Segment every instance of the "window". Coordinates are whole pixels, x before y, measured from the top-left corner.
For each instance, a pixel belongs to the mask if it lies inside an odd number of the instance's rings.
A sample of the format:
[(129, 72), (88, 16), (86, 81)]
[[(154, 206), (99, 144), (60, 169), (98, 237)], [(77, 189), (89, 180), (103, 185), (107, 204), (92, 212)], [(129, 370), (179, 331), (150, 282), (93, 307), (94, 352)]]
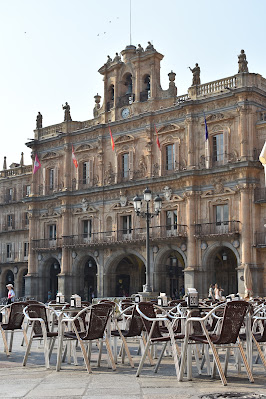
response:
[(90, 163), (88, 162), (84, 162), (83, 165), (83, 174), (82, 176), (83, 184), (89, 184), (90, 182)]
[(53, 225), (49, 225), (49, 240), (56, 240), (56, 226), (54, 223)]
[(13, 228), (13, 224), (14, 218), (12, 214), (8, 214), (10, 215), (7, 215), (7, 224), (8, 228)]
[(28, 212), (25, 212), (24, 215), (24, 225), (27, 226), (29, 225), (29, 219)]
[(127, 215), (129, 216), (122, 216), (122, 227), (123, 235), (128, 235), (132, 233), (132, 226), (131, 219), (131, 215)]
[(213, 137), (213, 159), (214, 163), (216, 163), (223, 164), (224, 160), (224, 138), (223, 134), (219, 134), (214, 136)]
[(229, 209), (228, 204), (224, 204), (226, 205), (219, 205), (215, 206), (215, 218), (216, 232), (221, 233), (226, 232), (228, 231), (229, 217)]
[(28, 185), (26, 187), (26, 196), (29, 196), (31, 192), (31, 187), (32, 186)]
[(6, 255), (7, 259), (10, 259), (12, 256), (12, 245), (10, 242), (8, 245), (7, 243), (6, 250)]
[(167, 171), (171, 171), (174, 170), (175, 166), (175, 145), (173, 144), (169, 145), (168, 144), (165, 148), (166, 154), (165, 153), (166, 157), (165, 159), (166, 161), (166, 169)]
[(54, 189), (55, 179), (55, 170), (53, 169), (49, 169), (49, 189), (52, 189), (50, 190)]
[(129, 176), (129, 153), (126, 153), (122, 155), (122, 177), (124, 178), (128, 178)]
[(29, 249), (29, 243), (28, 242), (24, 242), (24, 258), (28, 257)]
[(92, 236), (92, 220), (90, 219), (88, 220), (84, 220), (83, 223), (83, 237), (87, 239), (87, 238), (91, 238)]
[(173, 211), (166, 211), (166, 229), (168, 230), (177, 229), (177, 211), (175, 210)]

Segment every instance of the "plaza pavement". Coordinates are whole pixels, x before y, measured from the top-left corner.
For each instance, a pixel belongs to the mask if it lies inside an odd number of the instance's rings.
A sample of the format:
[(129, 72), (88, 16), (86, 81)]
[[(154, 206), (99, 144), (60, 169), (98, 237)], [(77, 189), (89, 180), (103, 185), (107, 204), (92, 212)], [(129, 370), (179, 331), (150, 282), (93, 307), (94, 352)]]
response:
[(261, 395), (261, 398), (266, 398), (266, 372), (261, 364), (255, 365), (253, 373), (255, 381), (253, 384), (249, 383), (243, 367), (239, 377), (233, 365), (230, 366), (227, 379), (228, 385), (223, 387), (218, 377), (214, 380), (207, 376), (199, 376), (194, 368), (192, 381), (177, 382), (173, 361), (171, 357), (164, 357), (162, 364), (157, 374), (153, 374), (153, 369), (146, 363), (140, 378), (135, 378), (136, 368), (140, 358), (136, 354), (137, 348), (132, 347), (135, 364), (135, 369), (130, 368), (126, 358), (126, 363), (122, 366), (120, 358), (118, 361), (117, 370), (108, 369), (105, 354), (100, 368), (96, 368), (96, 352), (93, 352), (92, 361), (92, 374), (88, 374), (83, 363), (81, 353), (78, 352), (79, 366), (64, 363), (60, 372), (55, 372), (56, 356), (56, 349), (51, 358), (51, 367), (48, 371), (44, 366), (44, 358), (42, 348), (34, 342), (26, 367), (22, 367), (22, 360), (24, 355), (25, 347), (21, 347), (21, 333), (15, 335), (14, 344), (14, 349), (9, 358), (4, 354), (2, 341), (0, 337), (0, 398), (19, 398), (88, 399), (172, 399), (176, 398), (183, 399), (194, 399), (201, 398), (209, 394), (224, 394), (223, 396), (215, 395), (221, 399), (228, 393), (246, 394), (245, 399), (255, 398), (252, 394)]

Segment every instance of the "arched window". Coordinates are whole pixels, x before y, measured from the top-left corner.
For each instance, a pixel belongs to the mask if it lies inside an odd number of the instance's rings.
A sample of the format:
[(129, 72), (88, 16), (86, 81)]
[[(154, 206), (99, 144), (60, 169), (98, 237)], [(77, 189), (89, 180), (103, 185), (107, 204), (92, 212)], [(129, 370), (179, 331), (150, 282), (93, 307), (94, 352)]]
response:
[(145, 75), (143, 79), (142, 88), (142, 90), (140, 94), (140, 101), (143, 102), (147, 101), (150, 97), (150, 75)]
[(112, 83), (109, 87), (107, 95), (107, 111), (110, 111), (111, 107), (112, 109), (114, 105), (114, 86)]

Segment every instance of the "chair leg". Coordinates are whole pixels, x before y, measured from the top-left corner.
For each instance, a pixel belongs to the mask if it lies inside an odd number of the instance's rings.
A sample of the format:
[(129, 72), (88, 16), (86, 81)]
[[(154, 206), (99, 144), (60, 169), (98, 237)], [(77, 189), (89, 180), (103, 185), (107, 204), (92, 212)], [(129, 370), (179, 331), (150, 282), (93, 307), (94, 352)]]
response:
[(12, 352), (13, 340), (14, 335), (14, 331), (11, 331), (10, 337), (9, 348), (9, 352)]
[(259, 344), (255, 338), (253, 334), (253, 340), (255, 344), (258, 351), (258, 353), (259, 357), (260, 357), (265, 369), (266, 369), (266, 360), (263, 354), (263, 351), (261, 349)]
[(102, 353), (103, 345), (103, 343), (101, 339), (99, 342), (99, 352), (98, 356), (97, 367), (100, 367)]
[(111, 347), (109, 341), (110, 340), (106, 337), (105, 336), (106, 349), (107, 347), (108, 354), (111, 362), (112, 368), (115, 372), (116, 368), (112, 352)]
[(90, 364), (86, 353), (86, 349), (84, 345), (84, 344), (79, 337), (78, 337), (82, 352), (85, 364), (88, 372), (90, 373), (92, 372)]
[(29, 353), (30, 353), (30, 351), (33, 339), (33, 330), (30, 337), (30, 339), (26, 348), (26, 349), (23, 361), (22, 366), (26, 366), (27, 361)]
[(242, 358), (243, 360), (244, 366), (245, 364), (247, 374), (250, 381), (252, 384), (254, 381), (254, 379), (250, 368), (246, 357), (244, 352), (243, 347), (240, 341), (238, 343), (238, 347)]
[[(147, 354), (151, 367), (152, 366), (154, 365), (154, 362), (151, 355), (150, 351), (148, 351)], [(147, 342), (146, 341), (145, 335), (143, 332), (142, 336), (142, 340), (141, 342), (140, 340), (140, 345), (142, 341), (143, 342), (144, 346), (143, 351), (144, 354), (145, 347)]]
[(8, 356), (10, 355), (8, 347), (8, 345), (6, 337), (5, 332), (2, 328), (0, 325), (0, 327), (2, 335), (2, 337), (6, 353), (7, 357)]
[(165, 342), (162, 349), (159, 357), (154, 370), (154, 373), (158, 373), (157, 372), (159, 368), (159, 366), (163, 357), (163, 355), (165, 351), (167, 346), (167, 342)]

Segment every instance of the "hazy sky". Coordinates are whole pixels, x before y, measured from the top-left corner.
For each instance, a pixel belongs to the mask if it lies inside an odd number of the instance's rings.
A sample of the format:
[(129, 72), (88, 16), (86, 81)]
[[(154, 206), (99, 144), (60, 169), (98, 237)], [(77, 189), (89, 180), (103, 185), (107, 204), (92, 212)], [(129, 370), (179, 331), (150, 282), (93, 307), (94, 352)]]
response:
[[(30, 150), (23, 144), (33, 137), (38, 110), (43, 114), (43, 126), (59, 123), (63, 121), (62, 103), (70, 103), (72, 119), (77, 121), (91, 119), (94, 105), (94, 96), (97, 92), (103, 96), (103, 82), (98, 70), (106, 61), (108, 55), (113, 57), (130, 43), (130, 0), (0, 0), (0, 49), (1, 53), (0, 74), (0, 123), (2, 143), (0, 150), (0, 170), (6, 155), (8, 167), (12, 162), (19, 162), (21, 152), (25, 152), (25, 163), (30, 163)], [(152, 41), (155, 48), (165, 56), (161, 64), (161, 82), (164, 89), (168, 86), (168, 74), (172, 69), (176, 74), (176, 83), (178, 90), (178, 95), (185, 94), (192, 81), (192, 75), (187, 67), (200, 63), (202, 83), (233, 75), (238, 72), (237, 56), (243, 47), (247, 55), (249, 71), (262, 74), (266, 78), (265, 25), (266, 1), (256, 0), (226, 0), (222, 1), (212, 0), (132, 0), (132, 44), (136, 45), (140, 43), (145, 48), (148, 41)]]

